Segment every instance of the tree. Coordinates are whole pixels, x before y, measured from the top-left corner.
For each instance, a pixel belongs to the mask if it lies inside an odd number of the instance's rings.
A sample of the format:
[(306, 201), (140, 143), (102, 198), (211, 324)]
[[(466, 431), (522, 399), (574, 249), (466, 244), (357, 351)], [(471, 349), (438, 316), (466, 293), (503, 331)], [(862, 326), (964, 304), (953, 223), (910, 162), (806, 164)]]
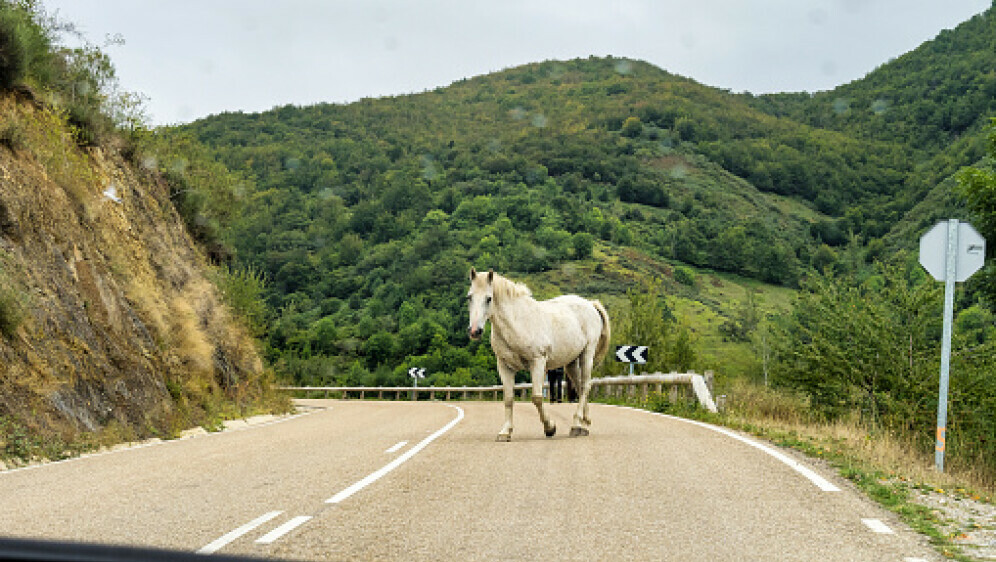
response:
[(988, 133), (989, 168), (971, 167), (961, 170), (957, 176), (960, 194), (972, 213), (974, 225), (987, 241), (987, 264), (975, 282), (981, 286), (992, 310), (996, 310), (996, 265), (992, 259), (996, 254), (996, 172), (991, 167), (996, 161), (996, 118), (992, 118)]
[(803, 391), (809, 395), (813, 406), (820, 412), (833, 418), (857, 410), (865, 420), (895, 428), (907, 429), (933, 415), (926, 396), (936, 390), (936, 361), (939, 351), (940, 295), (938, 285), (927, 281), (919, 271), (911, 282), (900, 267), (876, 264), (876, 274), (859, 283), (855, 276), (814, 275), (805, 282), (792, 312), (775, 327), (773, 378), (776, 383)]
[(9, 7), (5, 4), (0, 4), (0, 91), (9, 90), (24, 78), (28, 70), (28, 52), (18, 19), (13, 7)]
[(621, 134), (626, 137), (634, 138), (639, 137), (642, 133), (643, 125), (638, 117), (632, 116), (626, 119), (623, 124), (621, 130)]
[(629, 309), (620, 323), (617, 342), (627, 345), (648, 346), (648, 362), (645, 368), (649, 371), (668, 371), (671, 366), (669, 362), (669, 341), (675, 320), (672, 312), (666, 302), (661, 279), (653, 279), (639, 289), (630, 289), (627, 293)]
[(574, 253), (574, 258), (579, 260), (588, 258), (592, 255), (594, 243), (592, 235), (586, 232), (579, 232), (572, 235), (571, 242)]
[(397, 348), (394, 336), (386, 331), (379, 331), (369, 337), (363, 345), (363, 352), (369, 367), (373, 368), (392, 359)]

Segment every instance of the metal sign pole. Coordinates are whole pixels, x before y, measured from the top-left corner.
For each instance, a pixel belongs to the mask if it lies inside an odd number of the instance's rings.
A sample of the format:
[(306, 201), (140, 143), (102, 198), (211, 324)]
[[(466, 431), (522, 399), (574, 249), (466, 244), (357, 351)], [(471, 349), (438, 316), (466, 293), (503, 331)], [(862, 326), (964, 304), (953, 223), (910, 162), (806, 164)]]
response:
[(948, 220), (945, 286), (943, 320), (942, 345), (939, 388), (936, 443), (935, 450), (935, 468), (941, 473), (944, 469), (944, 458), (946, 446), (946, 425), (952, 331), (955, 284), (957, 276), (957, 262), (959, 221), (955, 219)]
[(943, 472), (946, 443), (946, 432), (951, 346), (955, 284), (966, 280), (984, 266), (986, 241), (969, 223), (960, 223), (955, 218), (945, 221), (940, 221), (920, 238), (920, 263), (934, 279), (945, 282), (941, 365), (940, 369), (937, 426), (935, 454), (935, 467), (939, 472)]

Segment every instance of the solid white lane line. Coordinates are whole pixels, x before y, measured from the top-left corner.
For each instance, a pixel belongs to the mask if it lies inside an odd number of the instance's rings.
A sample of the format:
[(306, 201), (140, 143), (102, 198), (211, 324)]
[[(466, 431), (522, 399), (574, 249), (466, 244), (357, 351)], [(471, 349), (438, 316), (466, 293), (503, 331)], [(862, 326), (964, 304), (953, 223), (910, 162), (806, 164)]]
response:
[(232, 531), (226, 534), (198, 550), (197, 554), (211, 554), (272, 519), (282, 514), (284, 511), (273, 511), (267, 513)]
[(230, 429), (179, 439), (159, 440), (129, 445), (116, 449), (86, 453), (79, 456), (57, 461), (44, 462), (16, 468), (9, 468), (5, 470), (0, 470), (0, 477), (8, 474), (58, 466), (65, 464), (83, 461), (94, 458), (134, 451), (146, 448), (184, 442), (194, 439), (205, 438), (226, 435), (240, 431), (261, 428), (289, 421), (324, 410), (315, 409), (310, 411), (292, 415), (261, 423), (238, 428)]
[(459, 406), (446, 405), (458, 411), (458, 416), (442, 428), (426, 438), (386, 465), (331, 497), (325, 502), (332, 504), (339, 503), (381, 478), (408, 460), (427, 446), (433, 441), (448, 431), (464, 418), (464, 410)]
[(409, 442), (405, 441), (402, 441), (389, 448), (384, 452), (388, 454), (393, 453), (405, 446)]
[(691, 424), (723, 434), (764, 452), (785, 464), (806, 478), (824, 492), (841, 492), (839, 488), (809, 468), (781, 452), (771, 447), (738, 434), (728, 429), (710, 424), (655, 412), (622, 406), (610, 406), (619, 408), (641, 412)]
[(872, 531), (876, 533), (883, 534), (892, 534), (895, 532), (879, 519), (872, 519), (862, 519), (861, 521)]
[(279, 526), (255, 541), (257, 544), (270, 544), (274, 542), (284, 535), (298, 527), (312, 518), (312, 516), (297, 516)]

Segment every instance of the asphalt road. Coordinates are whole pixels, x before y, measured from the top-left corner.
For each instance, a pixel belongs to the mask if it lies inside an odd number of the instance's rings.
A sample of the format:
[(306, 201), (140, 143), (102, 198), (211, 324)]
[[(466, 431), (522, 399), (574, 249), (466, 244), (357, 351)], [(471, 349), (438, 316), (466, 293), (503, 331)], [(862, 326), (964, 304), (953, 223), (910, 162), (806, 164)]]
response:
[(0, 473), (0, 537), (23, 537), (148, 546), (211, 553), (317, 560), (801, 560), (890, 561), (941, 560), (923, 539), (825, 469), (791, 452), (756, 446), (701, 425), (633, 410), (593, 405), (590, 437), (566, 438), (573, 406), (560, 404), (551, 407), (559, 434), (548, 440), (531, 403), (517, 402), (512, 443), (494, 442), (503, 420), (502, 406), (494, 402), (415, 403), (313, 400), (305, 414), (273, 424)]

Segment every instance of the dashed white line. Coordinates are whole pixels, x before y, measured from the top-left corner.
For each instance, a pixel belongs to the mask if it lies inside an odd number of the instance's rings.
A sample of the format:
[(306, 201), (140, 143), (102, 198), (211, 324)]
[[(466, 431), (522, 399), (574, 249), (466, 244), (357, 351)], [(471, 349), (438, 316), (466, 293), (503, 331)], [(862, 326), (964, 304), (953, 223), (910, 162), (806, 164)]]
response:
[(271, 544), (283, 536), (306, 522), (312, 518), (312, 516), (297, 516), (288, 521), (259, 538), (255, 542), (259, 544)]
[(863, 524), (864, 524), (873, 532), (881, 534), (892, 534), (895, 532), (879, 519), (866, 518), (861, 520)]
[[(411, 458), (462, 420), (465, 414), (463, 409), (457, 406), (446, 405), (457, 410), (456, 418), (380, 469), (331, 497), (325, 502), (333, 504), (341, 502), (387, 474)], [(197, 551), (200, 554), (211, 554), (222, 548), (270, 520), (282, 514), (282, 511), (272, 511), (228, 533)], [(297, 516), (267, 533), (255, 541), (258, 544), (271, 544), (283, 536), (310, 520), (314, 516)], [(388, 453), (395, 452), (406, 445), (408, 441), (403, 441), (388, 449)]]
[(622, 406), (610, 406), (663, 417), (673, 420), (691, 424), (723, 434), (764, 452), (785, 464), (806, 478), (824, 492), (841, 492), (840, 488), (827, 480), (809, 468), (781, 452), (773, 448), (738, 434), (725, 428), (702, 422), (654, 412)]
[(459, 411), (457, 417), (442, 428), (426, 438), (404, 453), (386, 465), (331, 497), (325, 503), (336, 504), (341, 502), (367, 486), (375, 482), (411, 458), (462, 420), (464, 416), (464, 410), (458, 406), (446, 405)]
[(198, 550), (197, 554), (211, 554), (227, 545), (260, 526), (283, 513), (283, 511), (271, 511), (226, 534)]

